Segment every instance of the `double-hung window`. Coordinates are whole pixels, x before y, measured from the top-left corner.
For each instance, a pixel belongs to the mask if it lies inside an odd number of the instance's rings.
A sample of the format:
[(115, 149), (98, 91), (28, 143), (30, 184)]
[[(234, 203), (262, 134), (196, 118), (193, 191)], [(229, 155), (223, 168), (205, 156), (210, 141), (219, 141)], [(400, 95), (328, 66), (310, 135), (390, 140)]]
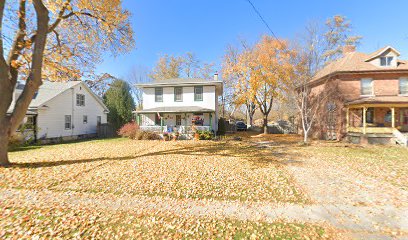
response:
[(76, 94), (76, 105), (79, 106), (85, 106), (85, 95), (83, 94)]
[(65, 115), (65, 128), (66, 130), (71, 129), (72, 125), (71, 124), (71, 115)]
[(373, 95), (373, 80), (369, 78), (366, 78), (361, 80), (361, 95)]
[(203, 101), (203, 86), (195, 86), (194, 89), (194, 101)]
[(391, 66), (393, 59), (393, 57), (380, 57), (380, 65), (383, 66)]
[(174, 87), (174, 101), (177, 102), (182, 102), (183, 100), (183, 88), (181, 87)]
[(399, 81), (399, 94), (402, 95), (408, 95), (408, 78), (401, 78)]
[(162, 87), (159, 87), (155, 88), (155, 102), (163, 102), (163, 89)]

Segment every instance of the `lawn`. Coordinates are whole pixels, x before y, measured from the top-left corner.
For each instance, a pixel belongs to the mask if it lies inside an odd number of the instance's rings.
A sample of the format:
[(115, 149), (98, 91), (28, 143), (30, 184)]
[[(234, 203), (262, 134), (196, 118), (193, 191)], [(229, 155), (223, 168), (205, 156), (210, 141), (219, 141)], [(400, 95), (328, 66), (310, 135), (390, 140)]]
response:
[(127, 239), (131, 238), (146, 239), (260, 239), (338, 239), (343, 237), (330, 227), (322, 227), (310, 224), (277, 222), (273, 223), (242, 221), (227, 219), (211, 219), (191, 217), (185, 218), (176, 215), (160, 214), (135, 213), (130, 211), (123, 212), (119, 211), (99, 211), (81, 208), (73, 209), (51, 207), (41, 208), (29, 208), (14, 206), (1, 208), (0, 238), (29, 238), (33, 239), (44, 238), (54, 238), (63, 236), (64, 239)]
[(226, 142), (186, 141), (173, 142), (153, 141), (133, 141), (125, 139), (113, 139), (49, 146), (31, 150), (14, 152), (10, 153), (10, 160), (15, 163), (13, 167), (0, 169), (1, 178), (0, 187), (7, 188), (47, 189), (63, 191), (95, 192), (112, 193), (119, 195), (145, 195), (152, 196), (156, 195), (183, 198), (252, 201), (308, 203), (308, 199), (296, 186), (282, 167), (276, 164), (273, 156), (264, 151), (256, 149), (243, 142), (230, 141)]
[(328, 161), (348, 167), (361, 173), (361, 174), (376, 178), (390, 183), (405, 190), (408, 190), (408, 183), (407, 179), (408, 173), (408, 148), (396, 146), (378, 146), (370, 145), (366, 146), (338, 143), (324, 143), (316, 142), (316, 143), (302, 151), (305, 156), (314, 157), (326, 161)]
[[(251, 205), (256, 203), (269, 205), (292, 204), (308, 205), (314, 201), (299, 186), (286, 169), (287, 163), (296, 164), (307, 158), (315, 158), (344, 166), (365, 175), (387, 181), (401, 188), (407, 188), (407, 183), (404, 179), (408, 174), (407, 162), (408, 150), (404, 148), (385, 146), (365, 146), (315, 141), (308, 145), (299, 144), (300, 138), (295, 135), (282, 135), (252, 136), (242, 132), (240, 141), (229, 138), (222, 141), (180, 141), (174, 142), (152, 141), (133, 141), (126, 139), (97, 140), (65, 144), (24, 148), (10, 153), (11, 167), (0, 169), (0, 190), (34, 191), (46, 196), (37, 204), (35, 199), (17, 198), (12, 197), (0, 202), (0, 238), (12, 237), (17, 238), (42, 237), (49, 238), (60, 236), (67, 238), (201, 238), (238, 239), (243, 238), (308, 239), (339, 239), (338, 231), (326, 225), (300, 222), (253, 220), (232, 219), (224, 216), (196, 215), (178, 211), (156, 210), (140, 208), (116, 209), (114, 200), (143, 197), (149, 199), (145, 204), (155, 204), (154, 201), (162, 201), (165, 207), (169, 198), (182, 205), (194, 200), (198, 208), (201, 201), (208, 205), (213, 201)], [(99, 197), (111, 208), (89, 204), (66, 204), (74, 193), (86, 200), (89, 195)], [(61, 194), (66, 197), (47, 202), (47, 194)]]

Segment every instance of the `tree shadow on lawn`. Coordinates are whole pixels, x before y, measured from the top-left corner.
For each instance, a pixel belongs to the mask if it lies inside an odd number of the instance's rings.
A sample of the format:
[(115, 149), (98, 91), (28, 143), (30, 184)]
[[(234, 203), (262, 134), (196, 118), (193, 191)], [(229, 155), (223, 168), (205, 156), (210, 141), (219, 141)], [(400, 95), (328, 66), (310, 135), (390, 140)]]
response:
[(90, 159), (65, 160), (48, 162), (38, 162), (18, 163), (13, 163), (10, 165), (6, 167), (8, 168), (39, 168), (54, 167), (66, 165), (80, 164), (85, 163), (89, 163), (101, 161), (118, 161), (134, 159), (140, 157), (138, 156), (127, 156), (123, 157), (119, 157), (111, 158), (102, 157)]
[(291, 164), (298, 164), (302, 162), (293, 160), (298, 157), (298, 154), (294, 154), (288, 151), (288, 147), (297, 147), (286, 144), (281, 145), (277, 144), (267, 148), (260, 148), (255, 145), (248, 144), (247, 142), (228, 142), (219, 143), (209, 142), (203, 145), (186, 146), (176, 147), (174, 149), (159, 151), (155, 151), (138, 155), (132, 155), (120, 157), (102, 157), (86, 159), (65, 160), (46, 162), (37, 162), (13, 163), (7, 168), (43, 168), (77, 164), (89, 163), (101, 161), (121, 161), (135, 159), (143, 157), (155, 156), (172, 155), (199, 156), (205, 157), (206, 156), (236, 157), (251, 162), (254, 167), (265, 167), (270, 164), (274, 164), (280, 166)]
[(147, 153), (140, 157), (150, 156), (171, 155), (202, 156), (202, 157), (209, 156), (234, 157), (242, 158), (242, 160), (250, 161), (254, 166), (261, 167), (265, 167), (269, 164), (275, 164), (279, 166), (295, 163), (300, 163), (300, 161), (291, 160), (299, 156), (289, 152), (286, 145), (275, 145), (269, 148), (260, 148), (254, 145), (251, 145), (245, 142), (241, 144), (238, 142), (232, 143), (227, 141), (222, 143), (216, 143), (210, 142), (204, 145), (183, 147), (174, 149)]

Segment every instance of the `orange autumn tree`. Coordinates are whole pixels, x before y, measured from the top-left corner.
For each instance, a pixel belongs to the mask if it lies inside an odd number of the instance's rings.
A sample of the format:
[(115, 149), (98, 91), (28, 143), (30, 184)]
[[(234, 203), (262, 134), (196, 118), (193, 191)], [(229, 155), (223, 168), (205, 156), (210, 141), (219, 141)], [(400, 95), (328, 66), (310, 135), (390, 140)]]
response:
[(294, 71), (291, 59), (296, 55), (295, 51), (290, 49), (287, 41), (276, 39), (270, 36), (263, 36), (260, 41), (251, 47), (247, 47), (235, 57), (236, 61), (232, 61), (228, 62), (227, 75), (235, 74), (237, 77), (234, 86), (234, 98), (238, 101), (246, 101), (255, 103), (257, 107), (263, 115), (263, 123), (264, 133), (267, 133), (268, 117), (272, 109), (273, 102), (277, 99), (284, 100), (285, 96), (285, 92), (287, 92), (289, 83)]
[[(57, 0), (53, 1), (35, 0), (0, 0), (0, 28), (1, 32), (0, 45), (0, 165), (9, 165), (7, 151), (9, 138), (13, 135), (23, 120), (30, 103), (44, 79), (56, 81), (64, 81), (74, 79), (79, 79), (92, 75), (96, 63), (100, 62), (103, 53), (110, 53), (115, 55), (129, 51), (134, 46), (133, 32), (129, 20), (130, 14), (122, 8), (122, 0)], [(22, 93), (18, 98), (13, 100), (13, 92), (18, 80), (26, 82)]]
[(257, 107), (254, 97), (248, 97), (248, 91), (250, 87), (249, 83), (250, 83), (249, 79), (251, 75), (251, 70), (249, 67), (249, 62), (250, 50), (246, 46), (246, 44), (242, 43), (244, 49), (241, 53), (239, 49), (229, 46), (224, 57), (223, 68), (223, 78), (225, 82), (226, 86), (226, 93), (229, 99), (230, 104), (237, 108), (245, 104), (247, 116), (249, 117), (249, 125), (253, 125), (253, 117)]

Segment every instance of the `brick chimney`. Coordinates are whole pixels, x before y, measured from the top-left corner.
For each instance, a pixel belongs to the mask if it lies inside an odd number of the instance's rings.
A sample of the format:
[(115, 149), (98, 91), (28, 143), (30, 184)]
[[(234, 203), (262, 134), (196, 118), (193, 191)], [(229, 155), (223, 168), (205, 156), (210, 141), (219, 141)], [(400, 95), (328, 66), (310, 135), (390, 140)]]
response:
[(343, 48), (343, 55), (347, 53), (351, 53), (356, 51), (356, 47), (353, 45), (345, 45)]

